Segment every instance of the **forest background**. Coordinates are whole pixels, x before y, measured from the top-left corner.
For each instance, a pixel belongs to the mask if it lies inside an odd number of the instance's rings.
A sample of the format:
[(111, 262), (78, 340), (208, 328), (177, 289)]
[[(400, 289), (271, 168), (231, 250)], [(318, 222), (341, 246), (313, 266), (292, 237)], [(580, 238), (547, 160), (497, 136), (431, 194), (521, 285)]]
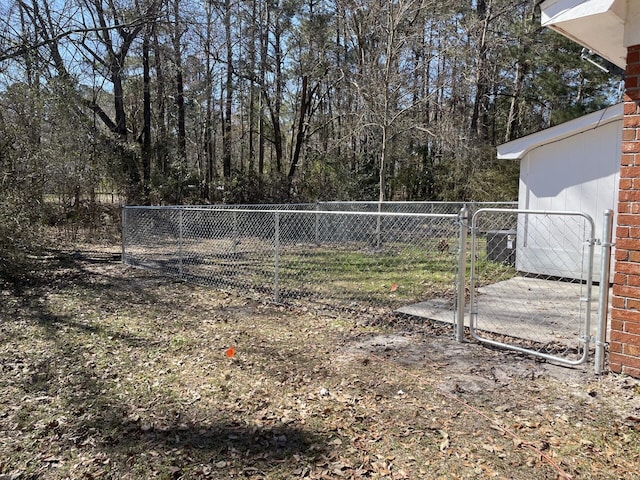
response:
[(19, 259), (34, 246), (46, 244), (45, 226), (88, 227), (93, 233), (100, 224), (117, 225), (117, 208), (104, 205), (105, 195), (117, 204), (253, 203), (328, 200), (452, 200), (499, 201), (517, 199), (518, 162), (496, 161), (494, 146), (617, 102), (621, 72), (598, 58), (608, 73), (581, 58), (581, 47), (540, 25), (538, 0), (10, 0), (0, 3), (0, 254), (2, 277), (10, 277)]

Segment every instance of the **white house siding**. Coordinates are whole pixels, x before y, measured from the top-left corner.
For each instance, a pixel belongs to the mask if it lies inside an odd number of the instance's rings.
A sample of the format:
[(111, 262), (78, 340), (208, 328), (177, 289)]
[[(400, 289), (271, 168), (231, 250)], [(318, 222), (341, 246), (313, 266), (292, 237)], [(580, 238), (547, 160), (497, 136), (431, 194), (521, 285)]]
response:
[[(519, 208), (532, 210), (569, 211), (582, 212), (592, 217), (595, 222), (595, 236), (600, 239), (602, 232), (604, 210), (616, 208), (620, 161), (622, 126), (622, 107), (617, 106), (523, 138), (498, 147), (499, 158), (521, 158), (519, 197)], [(576, 250), (576, 237), (583, 234), (575, 231), (576, 223), (566, 222), (565, 218), (552, 216), (519, 215), (516, 243), (516, 268), (522, 272), (578, 279), (582, 277), (582, 251), (571, 254), (566, 250)], [(594, 266), (600, 266), (600, 248), (595, 248)], [(599, 281), (596, 267), (594, 280)]]

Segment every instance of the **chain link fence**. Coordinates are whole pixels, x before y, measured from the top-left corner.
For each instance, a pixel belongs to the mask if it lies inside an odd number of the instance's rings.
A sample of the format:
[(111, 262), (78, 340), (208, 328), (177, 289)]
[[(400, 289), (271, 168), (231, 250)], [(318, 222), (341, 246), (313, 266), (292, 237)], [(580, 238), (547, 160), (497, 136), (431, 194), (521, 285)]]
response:
[(218, 287), (266, 294), (277, 302), (315, 302), (363, 311), (378, 308), (391, 312), (396, 307), (436, 295), (455, 298), (460, 229), (457, 214), (433, 214), (346, 212), (319, 210), (313, 203), (308, 210), (245, 207), (241, 208), (145, 207), (124, 207), (123, 212), (123, 259), (126, 264), (153, 269), (191, 281), (214, 285)]
[[(600, 292), (598, 322), (592, 321), (593, 282), (601, 280), (594, 263), (596, 241), (593, 220), (587, 215), (574, 212), (529, 211), (475, 204), (447, 214), (461, 203), (422, 202), (417, 205), (371, 202), (329, 202), (298, 205), (177, 207), (123, 207), (123, 263), (151, 269), (187, 280), (231, 290), (255, 293), (279, 303), (314, 304), (378, 315), (394, 311), (454, 324), (456, 339), (463, 341), (465, 326), (474, 340), (570, 365), (585, 363), (591, 346), (595, 343), (597, 371), (602, 371), (606, 328), (608, 287)], [(610, 240), (603, 240), (602, 271), (607, 273), (611, 247)]]

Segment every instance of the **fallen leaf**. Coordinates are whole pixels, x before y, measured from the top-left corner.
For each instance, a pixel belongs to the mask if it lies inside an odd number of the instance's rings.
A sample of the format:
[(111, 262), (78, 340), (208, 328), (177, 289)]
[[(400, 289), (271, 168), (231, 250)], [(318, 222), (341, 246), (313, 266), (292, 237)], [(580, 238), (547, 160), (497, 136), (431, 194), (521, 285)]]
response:
[(398, 286), (399, 285), (395, 282), (391, 285), (390, 290), (390, 292), (393, 292), (397, 290)]
[(450, 446), (449, 437), (448, 433), (443, 430), (439, 430), (439, 432), (443, 438), (443, 440), (440, 444), (440, 451), (443, 452)]

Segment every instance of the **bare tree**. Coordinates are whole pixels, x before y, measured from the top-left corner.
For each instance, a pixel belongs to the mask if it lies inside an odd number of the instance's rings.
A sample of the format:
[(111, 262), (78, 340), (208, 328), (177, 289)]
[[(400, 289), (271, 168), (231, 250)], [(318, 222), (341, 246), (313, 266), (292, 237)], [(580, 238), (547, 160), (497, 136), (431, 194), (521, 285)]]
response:
[[(401, 132), (412, 126), (406, 122), (408, 114), (428, 99), (424, 97), (416, 98), (408, 87), (410, 80), (419, 66), (407, 60), (407, 52), (421, 39), (423, 14), (429, 3), (425, 0), (399, 0), (392, 2), (380, 1), (349, 4), (351, 13), (351, 23), (358, 53), (358, 70), (352, 81), (363, 107), (362, 128), (372, 127), (378, 130), (380, 135), (378, 197), (381, 202), (386, 199), (387, 181), (387, 171), (393, 139)], [(428, 61), (423, 58), (419, 61)]]

